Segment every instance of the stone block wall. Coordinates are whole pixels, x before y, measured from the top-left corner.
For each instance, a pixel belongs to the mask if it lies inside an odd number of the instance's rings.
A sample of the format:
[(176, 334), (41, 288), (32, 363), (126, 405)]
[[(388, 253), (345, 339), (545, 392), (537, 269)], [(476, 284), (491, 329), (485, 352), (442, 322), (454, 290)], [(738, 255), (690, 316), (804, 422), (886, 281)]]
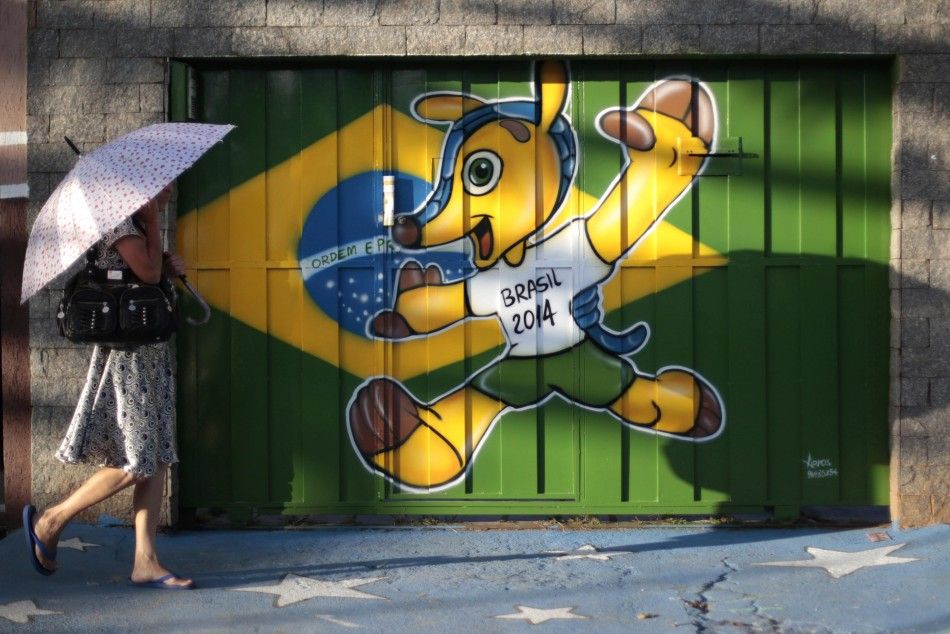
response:
[[(284, 56), (609, 56), (724, 55), (765, 56), (857, 54), (893, 55), (899, 79), (893, 99), (891, 412), (893, 512), (905, 526), (950, 521), (950, 439), (950, 151), (950, 73), (950, 0), (522, 0), (36, 0), (30, 2), (29, 69), (29, 120), (30, 220), (75, 159), (60, 138), (65, 134), (89, 149), (132, 129), (166, 119), (168, 58)], [(55, 335), (51, 304), (56, 292), (44, 291), (31, 303), (34, 489), (40, 505), (69, 489), (86, 472), (59, 466), (51, 456), (67, 422), (85, 371), (85, 354)], [(123, 497), (105, 511), (119, 516), (130, 506)]]

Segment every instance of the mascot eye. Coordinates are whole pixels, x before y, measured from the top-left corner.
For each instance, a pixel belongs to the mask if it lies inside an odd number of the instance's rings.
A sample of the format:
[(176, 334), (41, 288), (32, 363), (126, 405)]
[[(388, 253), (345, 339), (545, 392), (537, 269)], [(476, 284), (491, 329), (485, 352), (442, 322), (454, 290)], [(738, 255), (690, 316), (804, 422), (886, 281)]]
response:
[(468, 156), (464, 162), (462, 178), (464, 187), (469, 194), (479, 196), (487, 193), (495, 187), (501, 175), (502, 169), (502, 162), (499, 156), (491, 151), (484, 150), (475, 152)]

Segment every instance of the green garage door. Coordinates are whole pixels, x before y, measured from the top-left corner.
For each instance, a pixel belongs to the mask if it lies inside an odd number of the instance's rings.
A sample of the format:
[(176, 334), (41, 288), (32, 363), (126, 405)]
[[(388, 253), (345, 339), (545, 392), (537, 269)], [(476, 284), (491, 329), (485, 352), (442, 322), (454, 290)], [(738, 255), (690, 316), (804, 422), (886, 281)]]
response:
[(179, 334), (181, 506), (223, 508), (236, 517), (258, 513), (630, 514), (762, 511), (792, 514), (802, 505), (882, 505), (888, 503), (888, 282), (891, 78), (888, 65), (873, 61), (561, 62), (459, 60), (394, 64), (173, 65), (173, 118), (234, 123), (238, 128), (180, 181), (177, 239), (197, 285), (214, 309), (209, 325)]

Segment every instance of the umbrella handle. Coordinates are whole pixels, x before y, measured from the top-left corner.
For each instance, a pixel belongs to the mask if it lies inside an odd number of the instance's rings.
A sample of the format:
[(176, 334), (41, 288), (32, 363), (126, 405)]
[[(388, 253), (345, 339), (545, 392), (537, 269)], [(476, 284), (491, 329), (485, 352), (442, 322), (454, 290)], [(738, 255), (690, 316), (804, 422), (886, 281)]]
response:
[(204, 313), (200, 318), (196, 319), (190, 317), (186, 317), (186, 321), (193, 326), (199, 326), (208, 322), (211, 315), (211, 310), (208, 304), (196, 289), (190, 284), (185, 275), (179, 275), (179, 278), (185, 287), (194, 297), (201, 307)]

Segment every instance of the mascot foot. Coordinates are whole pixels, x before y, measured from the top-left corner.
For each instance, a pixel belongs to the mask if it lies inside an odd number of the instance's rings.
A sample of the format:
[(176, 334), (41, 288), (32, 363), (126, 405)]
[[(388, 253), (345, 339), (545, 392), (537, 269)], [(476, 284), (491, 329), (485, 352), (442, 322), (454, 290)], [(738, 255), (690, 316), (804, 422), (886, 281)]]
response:
[(689, 371), (678, 369), (669, 369), (662, 372), (653, 379), (640, 375), (619, 400), (611, 404), (611, 409), (629, 423), (637, 427), (647, 427), (670, 435), (699, 440), (712, 438), (720, 432), (724, 423), (724, 417), (722, 404), (714, 389), (705, 380)]
[(698, 413), (692, 429), (686, 435), (690, 437), (699, 439), (709, 437), (718, 433), (724, 421), (721, 403), (710, 385), (700, 378), (696, 377), (700, 393), (700, 404)]

